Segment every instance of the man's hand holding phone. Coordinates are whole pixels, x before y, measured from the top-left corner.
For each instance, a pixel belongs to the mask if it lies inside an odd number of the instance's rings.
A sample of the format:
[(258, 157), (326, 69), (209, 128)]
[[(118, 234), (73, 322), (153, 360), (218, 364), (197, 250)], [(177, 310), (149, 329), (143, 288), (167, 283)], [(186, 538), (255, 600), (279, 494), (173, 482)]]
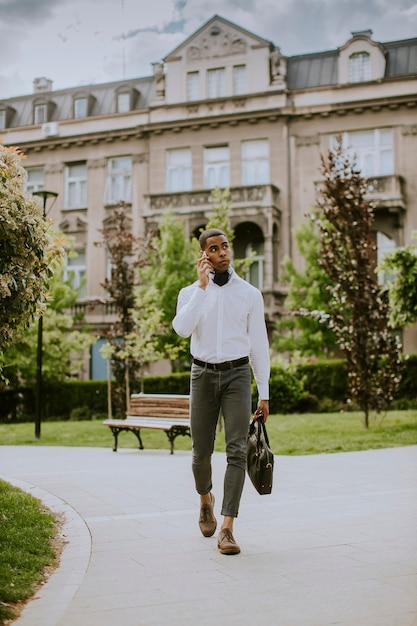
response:
[(199, 282), (199, 288), (205, 289), (209, 282), (209, 273), (213, 270), (213, 266), (208, 256), (204, 250), (202, 256), (198, 259), (197, 266), (197, 270)]

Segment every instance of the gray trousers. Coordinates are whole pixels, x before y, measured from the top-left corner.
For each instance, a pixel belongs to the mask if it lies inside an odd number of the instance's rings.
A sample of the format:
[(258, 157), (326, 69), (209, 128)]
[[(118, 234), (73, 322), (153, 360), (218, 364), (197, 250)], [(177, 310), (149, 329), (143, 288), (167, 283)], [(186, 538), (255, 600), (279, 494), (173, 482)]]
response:
[(197, 492), (201, 495), (209, 493), (212, 488), (212, 473), (211, 458), (214, 448), (218, 420), (221, 411), (224, 420), (227, 466), (224, 479), (224, 489), (221, 515), (226, 516), (237, 517), (245, 478), (246, 462), (246, 444), (251, 411), (251, 380), (250, 365), (246, 364), (226, 371), (216, 371), (193, 364), (191, 371), (190, 394), (190, 417), (192, 444), (192, 467)]

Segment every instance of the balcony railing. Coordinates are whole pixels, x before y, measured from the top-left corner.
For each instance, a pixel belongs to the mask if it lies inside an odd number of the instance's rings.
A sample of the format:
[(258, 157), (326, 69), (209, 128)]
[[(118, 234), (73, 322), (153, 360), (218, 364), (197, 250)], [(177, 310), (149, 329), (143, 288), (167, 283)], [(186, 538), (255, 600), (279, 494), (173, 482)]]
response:
[(389, 176), (368, 177), (368, 191), (367, 198), (375, 202), (376, 208), (387, 208), (391, 211), (395, 210), (400, 211), (404, 211), (406, 208), (406, 202), (403, 179), (400, 176), (393, 175)]
[[(195, 191), (158, 194), (148, 196), (148, 209), (144, 216), (147, 216), (167, 210), (185, 211), (206, 210), (210, 207), (210, 202), (211, 190)], [(253, 186), (230, 187), (230, 198), (231, 202), (234, 207), (266, 206), (273, 206), (278, 207), (279, 199), (279, 191), (274, 185), (257, 185)]]
[(117, 316), (116, 308), (113, 302), (109, 301), (96, 299), (96, 300), (77, 301), (69, 310), (70, 314), (81, 323), (86, 323), (95, 326), (105, 326), (112, 323), (116, 320)]

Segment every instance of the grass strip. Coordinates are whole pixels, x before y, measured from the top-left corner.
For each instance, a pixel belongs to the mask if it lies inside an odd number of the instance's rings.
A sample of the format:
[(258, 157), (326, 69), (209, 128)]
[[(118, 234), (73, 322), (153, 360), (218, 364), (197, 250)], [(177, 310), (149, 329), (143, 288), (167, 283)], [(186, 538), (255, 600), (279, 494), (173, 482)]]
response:
[[(363, 426), (363, 414), (359, 412), (346, 412), (322, 414), (302, 414), (272, 415), (268, 418), (267, 427), (272, 449), (277, 455), (299, 455), (340, 452), (412, 445), (417, 444), (417, 410), (391, 411), (371, 421), (369, 429), (365, 430)], [(78, 446), (87, 447), (103, 447), (111, 449), (113, 438), (109, 428), (102, 425), (101, 421), (77, 421), (49, 422), (42, 423), (40, 440), (34, 438), (34, 423), (0, 424), (0, 445)], [(148, 429), (142, 429), (141, 436), (146, 449), (169, 449), (168, 440), (164, 432)], [(119, 436), (119, 448), (137, 448), (137, 438), (130, 432), (121, 432)], [(191, 443), (188, 437), (178, 436), (175, 442), (175, 450), (191, 450)], [(215, 446), (216, 451), (224, 451), (224, 433), (220, 431), (217, 436)]]
[(57, 532), (55, 517), (38, 499), (0, 479), (0, 624), (7, 623), (7, 620), (15, 618), (17, 614), (16, 608), (18, 604), (32, 597), (37, 587), (45, 578), (44, 571), (46, 567), (56, 563), (56, 555), (51, 541)]

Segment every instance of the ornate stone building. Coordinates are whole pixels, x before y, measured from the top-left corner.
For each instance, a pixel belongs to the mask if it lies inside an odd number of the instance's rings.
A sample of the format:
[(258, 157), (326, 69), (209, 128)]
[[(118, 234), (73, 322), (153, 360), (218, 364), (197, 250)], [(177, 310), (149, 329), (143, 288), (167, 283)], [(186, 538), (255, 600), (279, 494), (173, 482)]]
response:
[[(364, 175), (370, 180), (369, 195), (376, 203), (375, 235), (379, 257), (392, 248), (409, 243), (412, 230), (417, 228), (417, 38), (384, 43), (375, 42), (369, 30), (354, 32), (349, 40), (336, 50), (285, 57), (278, 46), (216, 15), (153, 67), (152, 76), (56, 91), (46, 77), (34, 80), (34, 93), (0, 101), (0, 135), (5, 145), (17, 145), (27, 154), (28, 190), (50, 190), (60, 194), (50, 212), (59, 229), (74, 236), (79, 257), (67, 261), (76, 282), (87, 277), (81, 304), (106, 298), (102, 286), (108, 265), (104, 250), (94, 245), (113, 207), (123, 199), (131, 208), (132, 230), (138, 235), (156, 226), (164, 212), (172, 209), (191, 235), (207, 222), (210, 190), (217, 186), (230, 188), (232, 201), (231, 221), (235, 231), (235, 255), (241, 257), (255, 250), (256, 256), (248, 279), (263, 291), (268, 322), (272, 323), (282, 307), (286, 291), (280, 275), (280, 264), (289, 255), (300, 268), (303, 263), (294, 243), (293, 230), (315, 204), (320, 174), (320, 154), (325, 154), (338, 134), (355, 154)], [(87, 318), (99, 333), (109, 314), (104, 305), (86, 308)], [(406, 351), (417, 351), (417, 332), (408, 328), (403, 337)], [(92, 377), (101, 377), (98, 349), (92, 357)]]

